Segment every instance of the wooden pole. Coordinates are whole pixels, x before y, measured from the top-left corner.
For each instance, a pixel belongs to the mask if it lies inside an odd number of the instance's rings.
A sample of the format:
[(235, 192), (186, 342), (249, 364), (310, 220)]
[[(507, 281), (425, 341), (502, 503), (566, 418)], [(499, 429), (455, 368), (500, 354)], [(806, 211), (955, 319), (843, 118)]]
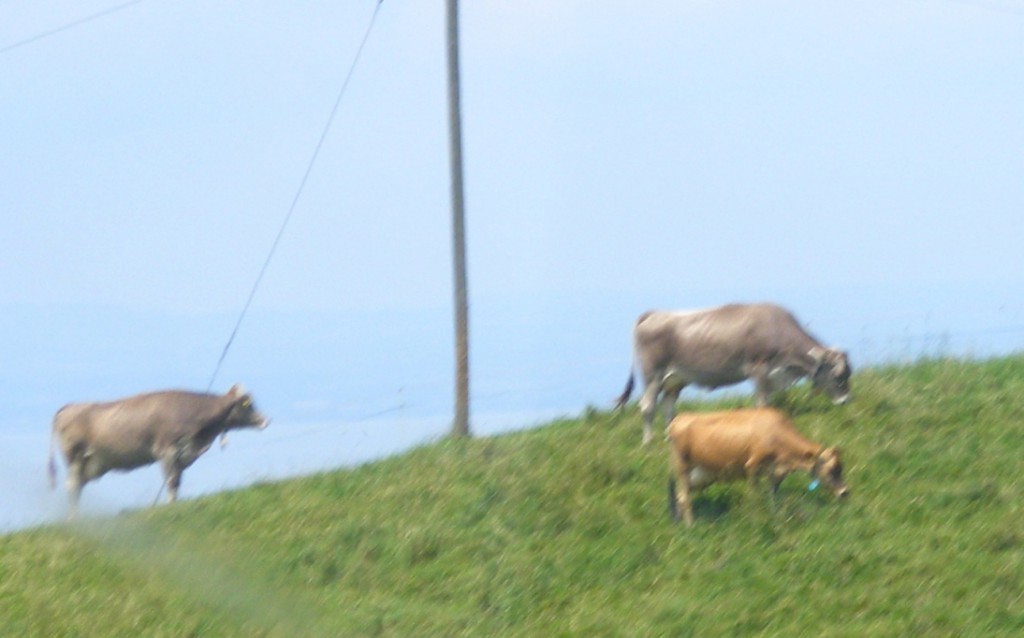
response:
[(458, 41), (458, 0), (446, 0), (448, 100), (449, 113), (452, 214), (455, 338), (455, 395), (454, 416), (451, 433), (452, 437), (466, 437), (470, 435), (469, 414), (469, 367), (468, 304), (462, 158), (461, 121)]

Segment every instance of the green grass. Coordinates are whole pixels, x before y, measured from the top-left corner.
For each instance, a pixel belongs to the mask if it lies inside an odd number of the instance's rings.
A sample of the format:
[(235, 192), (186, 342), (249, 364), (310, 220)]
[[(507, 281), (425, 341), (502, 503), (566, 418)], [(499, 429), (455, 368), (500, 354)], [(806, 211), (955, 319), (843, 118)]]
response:
[[(663, 441), (641, 450), (639, 416), (634, 406), (619, 414), (596, 411), (528, 431), (489, 439), (447, 440), (359, 468), (255, 487), (90, 523), (45, 527), (0, 537), (0, 611), (5, 635), (18, 636), (722, 636), (726, 635), (831, 636), (1016, 636), (1024, 632), (1024, 515), (1020, 499), (1024, 469), (1024, 355), (985, 361), (930, 360), (863, 371), (854, 378), (855, 401), (838, 408), (798, 387), (779, 399), (805, 435), (842, 448), (851, 498), (838, 504), (823, 490), (808, 493), (806, 475), (792, 475), (783, 483), (775, 510), (743, 484), (715, 485), (697, 500), (695, 527), (671, 526), (666, 513), (667, 452)], [(734, 398), (728, 402), (691, 404), (692, 410), (744, 403)]]

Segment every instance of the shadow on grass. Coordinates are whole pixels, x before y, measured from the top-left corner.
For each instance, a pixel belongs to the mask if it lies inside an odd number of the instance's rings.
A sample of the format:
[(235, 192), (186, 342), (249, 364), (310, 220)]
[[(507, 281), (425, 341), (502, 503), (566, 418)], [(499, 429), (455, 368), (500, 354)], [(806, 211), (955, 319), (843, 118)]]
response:
[(699, 493), (694, 499), (692, 505), (695, 522), (702, 521), (713, 523), (726, 516), (736, 505), (741, 497), (741, 495), (731, 490), (713, 490)]
[(740, 516), (764, 517), (764, 521), (771, 525), (806, 524), (824, 509), (838, 507), (843, 504), (825, 493), (808, 494), (805, 488), (785, 486), (773, 497), (761, 490), (753, 493), (738, 484), (720, 486), (716, 485), (695, 495), (692, 502), (695, 524), (714, 524), (734, 513)]

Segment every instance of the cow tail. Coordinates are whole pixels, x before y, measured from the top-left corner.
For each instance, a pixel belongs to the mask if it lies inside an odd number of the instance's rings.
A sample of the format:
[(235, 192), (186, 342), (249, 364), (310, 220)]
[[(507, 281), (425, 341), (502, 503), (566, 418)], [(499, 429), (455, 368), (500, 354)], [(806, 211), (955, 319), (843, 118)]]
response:
[(668, 511), (670, 518), (673, 523), (677, 523), (679, 519), (678, 504), (676, 496), (676, 486), (674, 477), (670, 476), (667, 483)]
[(623, 407), (629, 399), (633, 391), (635, 383), (635, 375), (631, 369), (624, 391), (616, 400), (614, 407), (615, 409), (619, 409)]
[(48, 482), (51, 490), (55, 489), (56, 485), (56, 481), (57, 469), (55, 459), (56, 426), (55, 422), (52, 428), (49, 446), (48, 471)]

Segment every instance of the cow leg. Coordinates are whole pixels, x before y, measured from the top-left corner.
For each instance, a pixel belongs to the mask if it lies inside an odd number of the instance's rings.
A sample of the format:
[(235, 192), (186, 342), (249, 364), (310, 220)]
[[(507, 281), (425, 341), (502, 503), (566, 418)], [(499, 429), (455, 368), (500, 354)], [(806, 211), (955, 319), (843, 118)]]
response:
[(770, 481), (771, 492), (773, 496), (777, 493), (780, 485), (784, 478), (787, 476), (788, 472), (781, 468), (776, 466), (772, 471)]
[(181, 470), (176, 469), (172, 474), (166, 477), (165, 482), (167, 490), (167, 503), (172, 503), (177, 500), (178, 492), (181, 482)]
[(764, 376), (759, 376), (753, 379), (755, 387), (755, 405), (760, 408), (767, 407), (769, 406), (769, 400), (772, 390), (769, 380)]
[(72, 444), (65, 447), (62, 451), (66, 460), (67, 468), (66, 486), (69, 498), (69, 506), (68, 519), (73, 521), (78, 515), (81, 492), (86, 483), (102, 474), (98, 469), (100, 465), (91, 450), (83, 444)]
[(744, 467), (747, 477), (750, 490), (756, 494), (761, 475), (765, 469), (764, 459), (760, 456), (754, 455), (745, 463)]
[(675, 485), (674, 494), (670, 493), (670, 497), (675, 499), (670, 505), (673, 522), (678, 522), (680, 509), (688, 527), (693, 525), (693, 520), (690, 474), (690, 469), (682, 455), (674, 449), (671, 454)]
[(81, 492), (86, 480), (84, 476), (84, 461), (81, 459), (77, 459), (68, 463), (66, 485), (69, 497), (69, 508), (68, 519), (72, 520), (77, 517)]
[[(777, 504), (776, 495), (781, 478), (774, 460), (768, 457), (753, 456), (745, 465), (748, 477), (751, 492), (756, 495), (759, 491), (758, 486), (762, 474), (767, 474), (769, 484), (767, 494), (770, 510), (774, 516), (777, 511)], [(786, 476), (783, 472), (782, 477)]]
[(646, 384), (643, 394), (639, 401), (639, 406), (643, 420), (643, 433), (642, 444), (646, 445), (652, 439), (652, 426), (657, 406), (657, 402), (660, 391), (660, 385), (655, 381), (651, 381)]
[(166, 503), (170, 503), (176, 501), (181, 481), (181, 476), (183, 468), (179, 467), (176, 461), (176, 457), (172, 457), (162, 459), (161, 463), (164, 479), (164, 484), (167, 491)]
[(754, 393), (755, 405), (758, 407), (768, 407), (769, 403), (769, 398), (773, 390), (769, 376), (769, 371), (766, 363), (759, 363), (752, 365), (749, 371), (749, 377), (754, 385)]
[(677, 496), (677, 505), (682, 508), (683, 517), (688, 528), (693, 526), (694, 520), (692, 508), (691, 488), (689, 480), (689, 472), (685, 471), (679, 480), (679, 484)]
[(666, 434), (675, 414), (675, 409), (678, 398), (683, 388), (680, 386), (678, 387), (666, 388), (663, 393), (661, 400), (661, 404), (664, 420), (664, 426)]

